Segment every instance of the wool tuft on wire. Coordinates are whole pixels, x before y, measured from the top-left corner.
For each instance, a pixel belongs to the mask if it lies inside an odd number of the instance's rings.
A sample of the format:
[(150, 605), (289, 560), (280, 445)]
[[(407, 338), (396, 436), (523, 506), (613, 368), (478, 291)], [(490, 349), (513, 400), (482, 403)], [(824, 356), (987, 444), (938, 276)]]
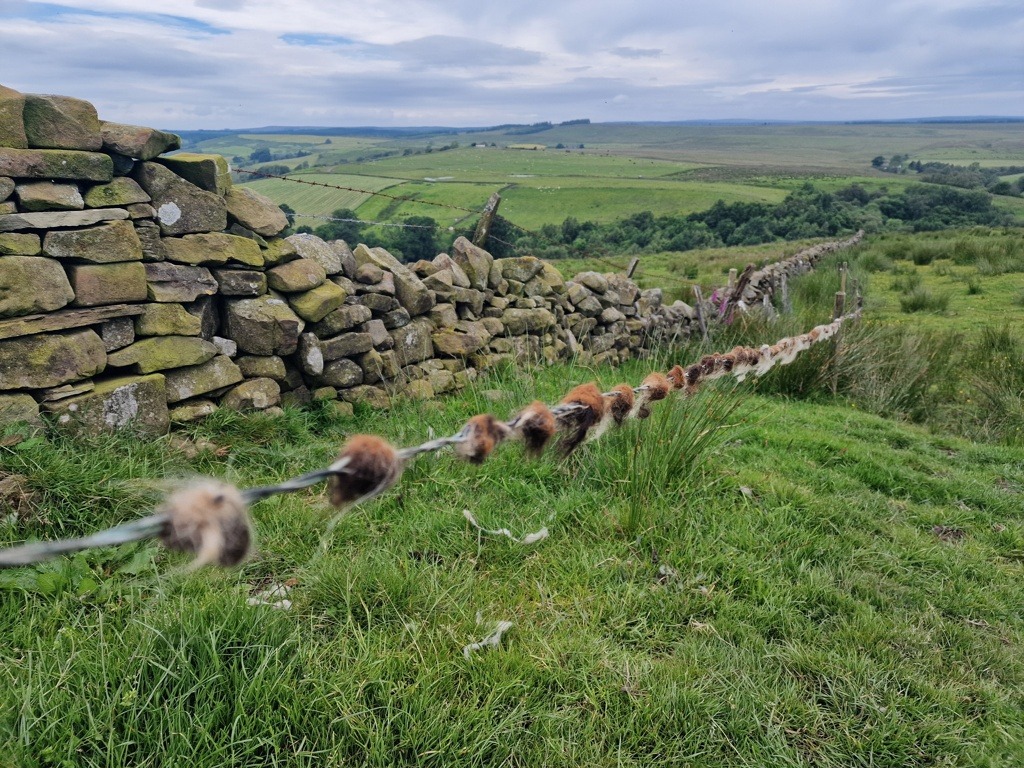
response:
[(727, 353), (709, 354), (685, 368), (676, 364), (665, 374), (652, 371), (636, 389), (624, 383), (603, 394), (594, 382), (575, 386), (554, 408), (536, 400), (505, 423), (488, 414), (475, 415), (454, 435), (433, 439), (416, 446), (397, 449), (381, 437), (367, 434), (351, 436), (332, 465), (275, 484), (242, 490), (219, 480), (207, 479), (191, 482), (169, 496), (152, 515), (80, 538), (27, 543), (0, 551), (0, 568), (25, 566), (67, 553), (155, 538), (166, 548), (194, 555), (190, 569), (207, 565), (234, 566), (244, 561), (252, 552), (254, 535), (247, 506), (276, 494), (296, 492), (326, 480), (329, 500), (335, 507), (346, 507), (368, 501), (399, 482), (406, 464), (421, 454), (453, 446), (456, 455), (473, 463), (483, 463), (503, 441), (520, 439), (528, 456), (540, 455), (556, 433), (561, 433), (558, 448), (563, 457), (570, 455), (586, 440), (596, 438), (612, 423), (620, 425), (628, 418), (644, 419), (650, 415), (652, 403), (665, 399), (674, 390), (686, 396), (694, 393), (703, 382), (731, 375), (741, 380), (750, 372), (760, 377), (776, 365), (790, 364), (800, 352), (835, 335), (844, 321), (860, 317), (861, 309), (800, 335), (757, 348), (737, 346)]

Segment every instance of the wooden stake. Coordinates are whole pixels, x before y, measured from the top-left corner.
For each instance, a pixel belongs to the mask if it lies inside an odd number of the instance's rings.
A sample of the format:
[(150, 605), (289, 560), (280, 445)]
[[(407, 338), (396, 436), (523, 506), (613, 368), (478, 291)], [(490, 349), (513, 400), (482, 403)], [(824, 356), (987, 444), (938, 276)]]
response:
[(632, 278), (634, 274), (639, 263), (639, 257), (634, 257), (631, 261), (626, 272), (626, 278)]
[[(847, 274), (847, 263), (843, 262), (840, 266), (840, 291), (836, 293), (832, 319), (835, 320), (843, 316), (845, 309)], [(838, 382), (838, 370), (836, 363), (842, 331), (841, 326), (831, 340), (831, 359), (832, 363), (831, 382), (831, 390), (833, 395), (837, 394)]]
[(709, 341), (709, 337), (708, 328), (704, 317), (702, 308), (703, 300), (701, 289), (699, 285), (694, 285), (692, 289), (696, 299), (695, 308), (699, 325), (702, 335), (702, 339), (705, 343)]

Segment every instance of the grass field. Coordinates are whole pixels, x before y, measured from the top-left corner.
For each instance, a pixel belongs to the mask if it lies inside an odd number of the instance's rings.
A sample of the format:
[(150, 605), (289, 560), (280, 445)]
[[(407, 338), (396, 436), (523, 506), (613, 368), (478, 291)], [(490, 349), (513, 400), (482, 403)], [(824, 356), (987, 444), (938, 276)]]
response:
[(287, 203), (298, 213), (314, 215), (327, 215), (339, 208), (355, 209), (372, 197), (373, 193), (390, 189), (400, 184), (400, 180), (385, 178), (344, 174), (308, 174), (295, 177), (323, 184), (351, 188), (347, 190), (301, 184), (281, 179), (258, 179), (245, 184), (279, 203)]
[[(590, 446), (570, 462), (523, 462), (518, 449), (507, 449), (479, 470), (446, 456), (418, 460), (396, 492), (342, 519), (325, 554), (315, 554), (327, 513), (320, 489), (256, 506), (261, 556), (238, 574), (169, 575), (166, 557), (148, 546), (103, 552), (3, 578), (0, 716), (5, 731), (0, 758), (12, 765), (498, 765), (1011, 765), (1021, 757), (1024, 668), (1020, 614), (1023, 535), (1024, 452), (933, 435), (839, 406), (788, 402), (744, 392), (734, 398), (720, 393), (659, 408), (656, 416)], [(0, 450), (4, 469), (28, 474), (46, 512), (3, 529), (3, 538), (78, 533), (143, 512), (160, 477), (212, 473), (247, 486), (327, 462), (343, 433), (368, 429), (405, 444), (424, 438), (428, 425), (444, 435), (483, 406), (505, 414), (535, 395), (552, 401), (572, 382), (598, 377), (604, 386), (647, 370), (636, 365), (620, 371), (563, 368), (507, 372), (458, 397), (339, 422), (324, 415), (214, 418), (192, 436), (207, 447), (194, 456), (181, 441), (100, 439), (87, 443), (34, 440)], [(552, 530), (548, 540), (526, 549), (475, 534), (461, 517), (469, 507), (485, 526)], [(255, 586), (295, 579), (288, 612), (245, 603)], [(462, 647), (485, 637), (499, 619), (514, 622), (499, 648), (463, 655)], [(681, 463), (663, 455), (707, 428), (713, 435)]]
[[(254, 505), (259, 555), (238, 571), (181, 573), (178, 560), (146, 544), (98, 551), (0, 576), (0, 763), (15, 766), (511, 765), (680, 766), (1016, 766), (1024, 759), (1024, 624), (1024, 437), (1013, 447), (956, 438), (932, 421), (927, 429), (864, 412), (889, 409), (916, 360), (880, 346), (899, 325), (888, 282), (921, 272), (926, 286), (951, 278), (947, 266), (984, 273), (1014, 266), (1021, 233), (972, 231), (951, 236), (875, 237), (848, 257), (869, 291), (867, 320), (848, 330), (840, 397), (798, 383), (820, 377), (830, 356), (824, 344), (763, 379), (660, 403), (649, 421), (628, 423), (566, 460), (526, 461), (517, 445), (504, 448), (480, 468), (443, 454), (417, 459), (394, 491), (344, 516), (319, 552), (329, 512), (321, 486)], [(693, 346), (617, 369), (565, 366), (497, 370), (457, 396), (340, 418), (324, 407), (273, 417), (221, 412), (201, 425), (162, 439), (5, 437), (0, 443), (0, 471), (24, 476), (24, 495), (0, 522), (0, 543), (81, 534), (143, 514), (158, 501), (168, 479), (210, 474), (248, 488), (326, 464), (347, 434), (371, 431), (404, 446), (453, 430), (482, 409), (504, 418), (535, 397), (554, 402), (573, 384), (596, 379), (603, 388), (700, 357)], [(828, 318), (836, 277), (828, 266), (793, 285), (802, 315), (772, 324), (756, 320), (716, 337), (716, 345), (771, 340)], [(1012, 290), (983, 273), (980, 292), (992, 305), (933, 315), (948, 331), (977, 331), (966, 310), (1021, 318)], [(712, 275), (734, 264), (788, 255), (790, 244), (705, 254), (699, 270)], [(475, 532), (461, 516), (467, 508), (488, 528), (508, 527), (517, 535), (548, 526), (550, 537), (527, 548)], [(285, 581), (293, 587), (287, 612), (245, 602), (254, 591)], [(945, 385), (935, 357), (921, 361), (920, 398)], [(513, 622), (498, 647), (466, 652), (501, 621)], [(849, 377), (874, 376), (873, 387), (849, 388)], [(971, 409), (972, 389), (953, 408)], [(934, 352), (959, 356), (966, 343)]]
[[(315, 165), (314, 172), (395, 179), (397, 194), (480, 211), (493, 191), (504, 190), (503, 213), (517, 225), (531, 230), (572, 217), (603, 222), (647, 210), (660, 214), (687, 213), (707, 208), (717, 200), (773, 202), (809, 180), (829, 191), (857, 182), (871, 189), (898, 189), (916, 181), (914, 174), (898, 175), (874, 171), (869, 163), (877, 155), (907, 154), (911, 159), (992, 166), (1024, 164), (1024, 143), (1019, 124), (975, 124), (643, 125), (606, 124), (561, 126), (527, 135), (513, 135), (503, 131), (397, 137), (333, 136), (328, 146), (324, 136), (240, 134), (210, 140), (191, 148), (247, 157), (253, 150), (266, 147), (278, 154), (315, 150), (310, 157), (271, 161), (293, 168), (303, 162)], [(305, 213), (323, 213), (358, 202), (357, 213), (366, 220), (399, 219), (413, 215), (433, 215), (438, 209), (413, 203), (397, 206), (386, 200), (317, 200), (317, 210), (303, 210), (307, 195), (297, 187), (293, 193), (285, 182), (272, 188), (272, 198)], [(1024, 199), (1001, 197), (996, 203), (1024, 217)], [(549, 147), (543, 151), (512, 150), (508, 144), (539, 143)], [(461, 147), (438, 151), (454, 142)], [(472, 143), (496, 144), (476, 148)], [(555, 149), (560, 142), (571, 149)]]

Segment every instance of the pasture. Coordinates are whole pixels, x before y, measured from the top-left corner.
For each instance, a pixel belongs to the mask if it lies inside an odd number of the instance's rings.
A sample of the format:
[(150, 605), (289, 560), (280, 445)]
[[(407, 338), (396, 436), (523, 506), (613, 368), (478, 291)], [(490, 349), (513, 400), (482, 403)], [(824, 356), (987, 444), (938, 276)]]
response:
[[(270, 161), (293, 168), (306, 161), (313, 176), (340, 174), (370, 177), (363, 189), (378, 192), (377, 178), (395, 179), (393, 194), (480, 211), (493, 191), (503, 192), (503, 214), (516, 225), (533, 230), (545, 224), (558, 224), (568, 216), (604, 222), (647, 210), (660, 214), (691, 213), (716, 202), (776, 201), (808, 180), (829, 191), (857, 182), (872, 190), (897, 190), (915, 181), (915, 174), (890, 174), (873, 170), (870, 160), (877, 155), (907, 154), (910, 159), (990, 166), (1024, 164), (1024, 141), (1018, 123), (935, 123), (824, 124), (656, 125), (603, 124), (558, 126), (527, 134), (480, 131), (386, 137), (361, 134), (355, 128), (350, 136), (244, 133), (212, 139), (189, 149), (247, 157), (254, 149), (267, 148), (280, 155), (313, 150), (313, 156)], [(274, 199), (304, 213), (322, 215), (340, 207), (353, 207), (364, 220), (396, 220), (413, 215), (429, 215), (446, 227), (462, 219), (460, 213), (443, 214), (438, 207), (376, 199), (322, 196), (311, 202), (299, 185), (282, 184), (270, 188)], [(996, 204), (1024, 215), (1024, 199), (999, 197)], [(509, 144), (546, 144), (545, 151), (507, 149)]]

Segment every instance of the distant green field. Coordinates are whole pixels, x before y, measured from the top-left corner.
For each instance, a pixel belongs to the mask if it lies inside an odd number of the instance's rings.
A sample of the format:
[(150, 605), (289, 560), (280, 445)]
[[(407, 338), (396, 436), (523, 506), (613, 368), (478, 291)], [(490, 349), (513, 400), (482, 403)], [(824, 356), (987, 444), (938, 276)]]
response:
[(339, 208), (349, 208), (355, 210), (375, 192), (381, 191), (400, 183), (400, 180), (375, 177), (338, 174), (316, 174), (298, 178), (303, 178), (320, 183), (348, 187), (355, 191), (335, 189), (308, 185), (282, 179), (261, 179), (246, 183), (247, 187), (266, 195), (280, 204), (288, 204), (298, 213), (314, 215), (326, 215)]
[[(1024, 132), (1020, 124), (978, 124), (636, 125), (603, 124), (562, 126), (530, 133), (493, 131), (399, 137), (339, 136), (243, 133), (211, 139), (189, 149), (246, 157), (257, 148), (269, 148), (274, 156), (313, 150), (309, 156), (271, 160), (292, 168), (304, 163), (312, 166), (307, 177), (352, 187), (371, 193), (383, 189), (412, 201), (397, 201), (365, 194), (306, 188), (290, 182), (256, 181), (259, 190), (303, 213), (322, 215), (343, 206), (354, 209), (366, 221), (396, 220), (415, 215), (431, 217), (449, 227), (473, 215), (457, 209), (481, 210), (492, 192), (502, 192), (502, 216), (530, 231), (568, 218), (606, 222), (647, 210), (659, 215), (698, 212), (717, 202), (776, 202), (808, 181), (830, 192), (857, 182), (872, 191), (895, 191), (920, 181), (916, 174), (888, 174), (871, 169), (871, 158), (899, 153), (915, 159), (991, 166), (1024, 164)], [(996, 204), (1024, 218), (1024, 198), (996, 197)], [(546, 151), (508, 149), (508, 144), (547, 144)], [(455, 141), (460, 147), (441, 150)]]

